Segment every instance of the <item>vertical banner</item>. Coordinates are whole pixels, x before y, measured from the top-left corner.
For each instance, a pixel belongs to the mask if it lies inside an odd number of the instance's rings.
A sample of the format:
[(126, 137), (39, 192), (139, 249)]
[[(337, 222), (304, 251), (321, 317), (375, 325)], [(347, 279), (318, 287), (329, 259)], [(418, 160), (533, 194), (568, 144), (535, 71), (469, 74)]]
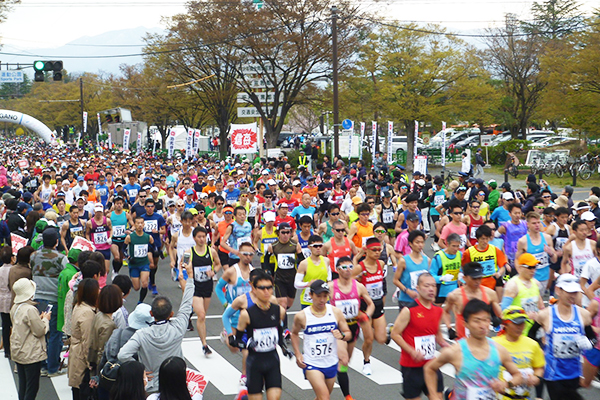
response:
[(86, 133), (87, 133), (87, 126), (88, 118), (88, 114), (87, 112), (83, 112), (83, 132)]
[(349, 130), (350, 134), (349, 135), (349, 148), (348, 157), (349, 163), (352, 156), (352, 148), (353, 136), (354, 125), (352, 121), (352, 126)]
[(186, 159), (188, 159), (192, 158), (193, 154), (192, 153), (192, 146), (194, 134), (194, 129), (190, 128), (188, 128), (186, 146)]
[(142, 134), (143, 133), (139, 132), (137, 134), (137, 146), (136, 144), (137, 150), (137, 154), (140, 154), (142, 151)]
[(362, 155), (364, 139), (366, 124), (365, 122), (361, 122), (360, 125), (360, 135), (359, 154), (359, 159), (363, 160), (362, 159)]
[(413, 157), (416, 157), (418, 153), (417, 152), (418, 134), (419, 122), (415, 120), (415, 124), (414, 141), (414, 152)]
[(78, 150), (80, 147), (81, 136), (81, 134), (82, 136), (81, 131), (78, 132), (77, 145)]
[(201, 133), (200, 129), (196, 129), (194, 133), (193, 153), (194, 154), (198, 154), (200, 137), (200, 133)]
[(173, 129), (172, 128), (169, 134), (168, 145), (168, 158), (171, 159), (173, 155), (175, 142), (176, 131)]
[(107, 133), (108, 136), (107, 141), (107, 146), (110, 151), (112, 148), (112, 141), (110, 129)]
[(124, 129), (123, 142), (123, 151), (125, 152), (129, 152), (129, 147), (131, 131), (130, 129)]
[(387, 157), (387, 161), (389, 165), (393, 162), (392, 157), (392, 146), (393, 126), (393, 121), (388, 121), (388, 136)]
[(372, 134), (371, 147), (371, 151), (372, 159), (374, 160), (375, 153), (376, 149), (376, 143), (377, 127), (377, 123), (376, 121), (372, 121)]
[(151, 129), (150, 131), (150, 135), (152, 142), (152, 153), (153, 157), (155, 155), (156, 147), (156, 137), (157, 129)]
[(442, 120), (442, 139), (441, 158), (441, 163), (442, 167), (445, 167), (446, 162), (445, 157), (446, 159), (446, 122)]
[(98, 131), (96, 139), (97, 139), (97, 146), (100, 146), (100, 141), (99, 143), (100, 137), (101, 134), (102, 136), (102, 130), (100, 114), (98, 113), (97, 112), (98, 127)]

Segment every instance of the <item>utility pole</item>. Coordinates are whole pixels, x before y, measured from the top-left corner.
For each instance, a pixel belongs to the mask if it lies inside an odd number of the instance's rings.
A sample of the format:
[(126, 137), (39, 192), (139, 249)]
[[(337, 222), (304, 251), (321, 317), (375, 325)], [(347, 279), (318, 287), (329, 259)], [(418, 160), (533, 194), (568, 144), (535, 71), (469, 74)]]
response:
[(84, 122), (83, 119), (84, 108), (83, 95), (83, 81), (81, 76), (80, 79), (80, 111), (82, 126), (81, 124), (81, 129), (82, 135), (84, 130), (83, 127)]
[(337, 37), (337, 6), (331, 6), (332, 20), (332, 67), (333, 71), (332, 75), (333, 81), (333, 113), (334, 135), (334, 153), (335, 155), (339, 154), (339, 110), (338, 87), (338, 60)]

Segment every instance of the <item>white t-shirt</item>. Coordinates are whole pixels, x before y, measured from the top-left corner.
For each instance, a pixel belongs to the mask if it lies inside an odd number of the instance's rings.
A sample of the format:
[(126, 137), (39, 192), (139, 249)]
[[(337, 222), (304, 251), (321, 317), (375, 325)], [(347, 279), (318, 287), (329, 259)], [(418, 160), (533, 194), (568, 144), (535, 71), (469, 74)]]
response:
[(353, 204), (351, 199), (345, 199), (342, 203), (341, 207), (340, 207), (342, 212), (343, 212), (347, 215), (354, 210)]
[[(594, 257), (585, 263), (582, 269), (581, 278), (584, 278), (593, 283), (600, 275), (600, 263), (598, 258)], [(584, 294), (582, 297), (582, 303), (583, 307), (587, 307), (590, 301)], [(594, 292), (596, 296), (600, 296), (600, 289), (598, 289)], [(586, 283), (586, 287), (590, 286)]]

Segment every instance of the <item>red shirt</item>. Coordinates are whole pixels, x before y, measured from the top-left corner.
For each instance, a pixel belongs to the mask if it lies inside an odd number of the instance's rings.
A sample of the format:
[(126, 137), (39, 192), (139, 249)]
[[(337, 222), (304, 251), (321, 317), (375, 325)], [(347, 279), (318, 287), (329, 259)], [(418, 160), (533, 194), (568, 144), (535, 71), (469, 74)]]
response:
[[(416, 298), (415, 303), (408, 306), (410, 313), (410, 321), (401, 335), (408, 345), (424, 353), (425, 355), (425, 360), (416, 363), (407, 352), (401, 352), (400, 365), (413, 368), (421, 367), (435, 357), (436, 343), (435, 336), (438, 331), (443, 311), (441, 307), (435, 306), (433, 303), (429, 309), (423, 306)], [(414, 346), (417, 342), (417, 347)]]
[(280, 203), (278, 204), (284, 203), (288, 205), (288, 209), (290, 213), (295, 207), (299, 206), (299, 202), (296, 199), (292, 198), (288, 200), (288, 199), (284, 197), (285, 198), (280, 199), (278, 203)]
[(99, 178), (99, 173), (97, 172), (93, 172), (95, 173), (88, 173), (84, 176), (84, 180), (87, 182), (90, 178), (91, 179), (95, 182), (98, 182)]
[(293, 230), (296, 230), (296, 223), (294, 219), (290, 216), (289, 215), (284, 218), (282, 218), (278, 215), (277, 214), (275, 222), (275, 226), (278, 227), (281, 223), (286, 222), (290, 225)]
[[(181, 199), (185, 199), (186, 197), (186, 189), (184, 189), (180, 191), (178, 195)], [(198, 197), (196, 191), (193, 189), (192, 189), (194, 192), (193, 196), (193, 200), (196, 201), (198, 200)]]

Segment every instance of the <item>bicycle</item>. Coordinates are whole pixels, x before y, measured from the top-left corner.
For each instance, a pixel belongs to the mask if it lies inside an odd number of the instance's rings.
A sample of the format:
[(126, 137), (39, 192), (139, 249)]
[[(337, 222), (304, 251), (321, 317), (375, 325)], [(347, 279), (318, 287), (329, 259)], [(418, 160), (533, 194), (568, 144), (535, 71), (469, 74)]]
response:
[(535, 155), (532, 161), (531, 168), (531, 172), (533, 175), (537, 175), (538, 173), (539, 172), (544, 170), (543, 158), (542, 156), (538, 154), (539, 155)]
[(458, 173), (448, 169), (446, 169), (445, 172), (445, 180), (444, 178), (445, 187), (448, 187), (453, 180), (457, 180), (458, 182), (459, 177)]
[(517, 156), (513, 153), (508, 152), (510, 153), (507, 153), (507, 160), (506, 160), (508, 164), (505, 169), (509, 174), (515, 178), (518, 176), (519, 172), (518, 167), (521, 164)]
[(588, 180), (591, 176), (593, 172), (592, 166), (590, 165), (591, 161), (588, 159), (589, 153), (588, 153), (583, 156), (582, 156), (580, 160), (581, 164), (577, 170), (579, 176), (584, 180)]

